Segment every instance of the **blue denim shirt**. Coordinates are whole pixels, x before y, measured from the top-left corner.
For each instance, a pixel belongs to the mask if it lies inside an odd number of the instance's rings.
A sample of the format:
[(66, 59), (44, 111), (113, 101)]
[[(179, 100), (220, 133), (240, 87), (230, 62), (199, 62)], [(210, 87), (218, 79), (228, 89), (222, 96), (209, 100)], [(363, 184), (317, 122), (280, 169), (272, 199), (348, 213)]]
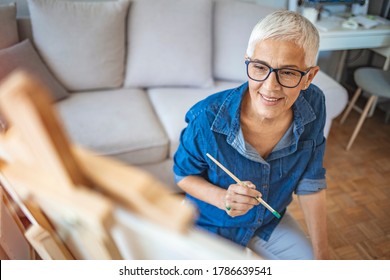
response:
[[(210, 154), (220, 162), (242, 181), (251, 181), (262, 194), (262, 198), (272, 207), (283, 215), (291, 202), (293, 193), (300, 195), (314, 193), (326, 188), (325, 173), (323, 166), (323, 158), (326, 141), (324, 137), (323, 130), (325, 123), (325, 102), (324, 95), (320, 89), (314, 85), (310, 85), (308, 89), (302, 91), (293, 106), (293, 121), (291, 126), (266, 159), (262, 158), (255, 149), (245, 142), (240, 125), (240, 117), (241, 101), (248, 87), (248, 82), (239, 87), (214, 94), (194, 105), (188, 112), (185, 117), (188, 124), (181, 134), (179, 147), (174, 156), (174, 170), (176, 183), (188, 175), (201, 176), (213, 184), (226, 189), (235, 182), (219, 167), (207, 157), (206, 153)], [(195, 204), (199, 211), (197, 223), (200, 227), (229, 239), (245, 247), (254, 234), (267, 241), (279, 221), (276, 217), (261, 204), (253, 208), (244, 215), (232, 218), (223, 210), (187, 194), (187, 198)]]

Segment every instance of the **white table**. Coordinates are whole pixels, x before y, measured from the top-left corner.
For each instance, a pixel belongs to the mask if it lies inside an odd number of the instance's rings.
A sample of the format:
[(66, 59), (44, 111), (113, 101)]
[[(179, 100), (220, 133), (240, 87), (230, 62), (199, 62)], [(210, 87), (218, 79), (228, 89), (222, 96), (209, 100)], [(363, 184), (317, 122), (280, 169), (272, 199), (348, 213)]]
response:
[[(372, 49), (377, 52), (386, 57), (386, 61), (384, 67), (386, 71), (389, 67), (390, 61), (390, 25), (380, 25), (371, 29), (367, 29), (360, 27), (354, 30), (344, 28), (340, 25), (338, 25), (326, 31), (319, 29), (320, 39), (320, 45), (319, 50), (322, 51), (343, 50), (342, 55), (339, 63), (336, 75), (336, 80), (340, 80), (346, 57), (348, 50), (359, 49)], [(321, 21), (317, 23), (321, 26)]]

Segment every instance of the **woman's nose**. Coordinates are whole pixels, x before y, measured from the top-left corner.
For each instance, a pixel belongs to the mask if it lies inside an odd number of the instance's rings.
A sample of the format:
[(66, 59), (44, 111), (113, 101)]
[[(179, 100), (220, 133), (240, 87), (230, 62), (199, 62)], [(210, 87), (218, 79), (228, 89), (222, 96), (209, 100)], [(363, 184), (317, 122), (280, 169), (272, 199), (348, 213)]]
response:
[(271, 72), (267, 79), (263, 81), (262, 86), (266, 88), (267, 89), (271, 90), (276, 89), (280, 89), (281, 85), (279, 83), (277, 79), (276, 73), (275, 72)]

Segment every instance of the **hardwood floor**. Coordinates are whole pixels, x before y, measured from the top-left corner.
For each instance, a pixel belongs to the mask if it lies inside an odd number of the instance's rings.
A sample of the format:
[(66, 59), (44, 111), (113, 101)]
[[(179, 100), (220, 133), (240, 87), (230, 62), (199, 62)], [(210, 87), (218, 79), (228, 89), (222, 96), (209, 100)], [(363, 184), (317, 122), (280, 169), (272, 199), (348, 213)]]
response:
[[(332, 259), (349, 259), (353, 260), (390, 259), (390, 124), (384, 124), (384, 113), (377, 109), (373, 117), (367, 118), (351, 149), (347, 152), (345, 148), (360, 115), (353, 110), (344, 124), (340, 125), (340, 116), (333, 121), (332, 127), (328, 138), (324, 164), (327, 170), (327, 181), (328, 185), (327, 196), (329, 245)], [(304, 227), (303, 215), (299, 208), (298, 203), (295, 198), (289, 209)]]

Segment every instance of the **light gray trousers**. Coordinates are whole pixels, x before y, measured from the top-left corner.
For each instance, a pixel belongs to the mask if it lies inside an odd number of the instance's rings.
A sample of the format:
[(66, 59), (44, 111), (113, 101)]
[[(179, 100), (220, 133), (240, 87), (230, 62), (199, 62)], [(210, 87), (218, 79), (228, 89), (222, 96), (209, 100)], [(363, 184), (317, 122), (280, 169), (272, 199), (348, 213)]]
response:
[(310, 241), (302, 229), (292, 216), (287, 211), (273, 232), (269, 240), (265, 241), (256, 236), (251, 239), (247, 247), (264, 259), (275, 260), (309, 260), (314, 259), (313, 249)]

